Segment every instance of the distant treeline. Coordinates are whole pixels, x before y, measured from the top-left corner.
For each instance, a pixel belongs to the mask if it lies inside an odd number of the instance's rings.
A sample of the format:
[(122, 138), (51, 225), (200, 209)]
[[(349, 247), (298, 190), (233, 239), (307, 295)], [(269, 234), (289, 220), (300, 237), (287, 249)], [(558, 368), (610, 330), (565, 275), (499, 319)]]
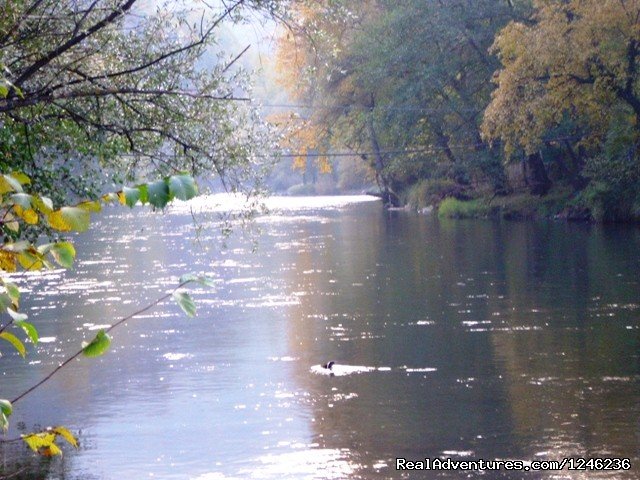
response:
[(370, 166), (383, 193), (391, 203), (434, 204), (448, 197), (468, 199), (524, 193), (542, 198), (550, 194), (563, 199), (557, 212), (567, 216), (606, 221), (640, 220), (640, 164), (637, 153), (640, 135), (640, 0), (433, 0), (402, 2), (387, 0), (317, 0), (293, 2), (278, 48), (278, 65), (281, 81), (303, 108), (286, 120), (289, 151), (299, 152), (302, 166), (305, 151), (322, 152), (317, 163), (322, 171), (332, 152), (352, 152)]

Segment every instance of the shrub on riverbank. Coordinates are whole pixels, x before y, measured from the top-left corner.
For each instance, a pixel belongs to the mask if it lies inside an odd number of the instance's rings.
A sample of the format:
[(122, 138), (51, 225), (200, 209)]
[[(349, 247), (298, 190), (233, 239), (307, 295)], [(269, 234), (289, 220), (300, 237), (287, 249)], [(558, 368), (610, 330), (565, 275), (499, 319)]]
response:
[[(453, 198), (447, 198), (440, 203), (437, 214), (442, 218), (485, 218), (492, 217), (510, 219), (525, 219), (548, 218), (562, 216), (562, 212), (567, 212), (565, 218), (572, 219), (577, 215), (578, 208), (571, 211), (567, 210), (571, 204), (571, 192), (567, 189), (557, 189), (542, 197), (524, 193), (500, 197), (483, 197), (468, 201), (463, 201)], [(580, 219), (588, 220), (589, 214), (582, 211)]]
[(600, 222), (640, 222), (640, 195), (631, 189), (617, 189), (603, 183), (595, 182), (582, 191), (568, 206), (566, 210), (570, 214), (576, 212), (588, 212), (589, 220)]
[(408, 191), (406, 195), (406, 203), (411, 209), (420, 210), (437, 204), (448, 197), (460, 200), (465, 200), (469, 198), (467, 193), (464, 187), (458, 184), (453, 180), (445, 178), (440, 179), (431, 179), (423, 180), (412, 186)]
[(466, 201), (459, 200), (450, 196), (441, 202), (438, 209), (438, 215), (442, 218), (485, 218), (492, 216), (494, 208), (493, 208), (483, 199), (478, 199)]

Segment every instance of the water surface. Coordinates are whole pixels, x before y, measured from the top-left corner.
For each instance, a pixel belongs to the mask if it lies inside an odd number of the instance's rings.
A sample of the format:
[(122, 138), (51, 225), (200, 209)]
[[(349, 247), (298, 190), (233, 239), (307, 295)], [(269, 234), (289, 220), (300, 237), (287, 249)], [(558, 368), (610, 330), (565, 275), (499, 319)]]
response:
[[(380, 204), (364, 197), (270, 199), (271, 212), (256, 219), (261, 235), (231, 237), (222, 251), (219, 215), (226, 208), (206, 198), (170, 209), (166, 214), (110, 209), (98, 216), (90, 232), (77, 238), (78, 261), (74, 270), (15, 276), (26, 296), (25, 307), (45, 340), (24, 360), (4, 348), (1, 396), (12, 398), (44, 375), (99, 330), (153, 301), (174, 286), (184, 272), (206, 273), (216, 280), (216, 289), (194, 288), (199, 316), (189, 319), (169, 301), (114, 331), (111, 352), (98, 359), (82, 359), (16, 406), (10, 437), (25, 428), (61, 424), (80, 432), (81, 448), (50, 463), (48, 478), (109, 480), (127, 478), (218, 480), (245, 479), (522, 478), (638, 478), (640, 458), (640, 230), (630, 227), (601, 227), (573, 224), (441, 220), (399, 212), (384, 212)], [(629, 472), (433, 473), (395, 471), (396, 457), (412, 460), (439, 457), (457, 459), (560, 459), (564, 457), (630, 457), (633, 467)], [(331, 359), (338, 363), (336, 375), (327, 375), (319, 365)], [(200, 223), (193, 227), (192, 209)]]

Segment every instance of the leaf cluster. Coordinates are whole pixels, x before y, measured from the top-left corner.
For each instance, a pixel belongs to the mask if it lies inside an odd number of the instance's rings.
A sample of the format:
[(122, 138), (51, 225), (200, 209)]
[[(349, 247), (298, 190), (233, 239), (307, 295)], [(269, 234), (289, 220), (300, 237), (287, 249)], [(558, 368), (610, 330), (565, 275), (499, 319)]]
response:
[(152, 10), (137, 0), (40, 0), (35, 2), (14, 2), (3, 7), (0, 24), (0, 172), (20, 171), (28, 174), (38, 191), (58, 204), (68, 204), (83, 198), (96, 199), (113, 184), (128, 183), (138, 178), (155, 178), (187, 171), (192, 175), (219, 176), (231, 188), (241, 188), (242, 182), (258, 183), (252, 168), (257, 161), (256, 150), (269, 142), (256, 110), (242, 92), (248, 90), (248, 76), (232, 65), (237, 59), (213, 54), (218, 28), (225, 21), (241, 21), (248, 10), (274, 12), (280, 3), (275, 1), (243, 0), (233, 2), (221, 11), (194, 5), (165, 5)]
[[(156, 182), (139, 184), (134, 187), (125, 187), (119, 191), (107, 194), (94, 201), (89, 200), (80, 202), (75, 205), (55, 208), (49, 198), (24, 191), (31, 183), (30, 178), (20, 171), (9, 174), (0, 174), (0, 226), (8, 239), (0, 246), (0, 269), (5, 272), (13, 272), (20, 268), (28, 270), (52, 269), (57, 265), (66, 268), (71, 268), (76, 255), (76, 250), (71, 242), (63, 240), (49, 243), (35, 244), (21, 237), (25, 226), (44, 222), (52, 229), (59, 232), (84, 231), (89, 227), (91, 214), (101, 210), (103, 204), (115, 202), (132, 207), (139, 203), (161, 209), (174, 199), (189, 200), (199, 193), (194, 179), (185, 173), (170, 176)], [(7, 315), (8, 320), (0, 326), (0, 337), (23, 357), (28, 353), (25, 344), (14, 332), (22, 331), (26, 337), (35, 346), (39, 338), (37, 328), (27, 321), (28, 316), (20, 311), (20, 291), (14, 283), (2, 279), (0, 290), (0, 312)], [(22, 438), (33, 451), (46, 456), (59, 455), (61, 451), (54, 441), (60, 436), (76, 447), (76, 440), (70, 432), (62, 426), (47, 431), (26, 435)], [(101, 329), (90, 342), (83, 343), (81, 350), (58, 367), (50, 374), (33, 387), (27, 393), (46, 381), (75, 357), (81, 354), (87, 357), (100, 356), (108, 350), (111, 340), (107, 332)], [(7, 430), (15, 401), (1, 399), (0, 404), (0, 429)], [(195, 315), (195, 305), (187, 293), (175, 291), (174, 297), (182, 309), (190, 316)], [(207, 277), (193, 276), (181, 278), (181, 286), (191, 283), (211, 284)]]

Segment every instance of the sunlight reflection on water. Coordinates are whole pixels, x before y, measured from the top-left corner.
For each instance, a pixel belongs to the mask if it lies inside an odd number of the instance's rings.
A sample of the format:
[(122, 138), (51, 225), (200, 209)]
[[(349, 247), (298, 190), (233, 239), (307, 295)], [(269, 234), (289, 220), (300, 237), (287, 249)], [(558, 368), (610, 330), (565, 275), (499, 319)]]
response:
[[(267, 200), (271, 212), (260, 218), (261, 237), (256, 254), (249, 238), (224, 237), (216, 230), (221, 212), (229, 211), (222, 198), (206, 197), (171, 207), (168, 215), (107, 210), (97, 218), (94, 229), (77, 239), (78, 256), (76, 270), (12, 275), (25, 295), (25, 307), (43, 335), (29, 371), (17, 354), (7, 354), (3, 387), (18, 388), (49, 369), (96, 332), (170, 290), (189, 269), (212, 277), (216, 287), (191, 289), (198, 308), (197, 318), (186, 318), (171, 301), (143, 314), (114, 332), (111, 351), (97, 360), (76, 362), (47, 387), (46, 397), (30, 397), (14, 414), (16, 421), (62, 424), (81, 431), (82, 451), (65, 454), (66, 474), (51, 473), (47, 480), (141, 478), (212, 480), (261, 479), (352, 479), (423, 478), (394, 472), (394, 457), (439, 456), (530, 459), (535, 455), (637, 455), (637, 430), (628, 419), (640, 416), (638, 357), (638, 266), (633, 259), (640, 242), (572, 227), (482, 222), (447, 223), (405, 212), (384, 212), (372, 197), (284, 198)], [(204, 211), (205, 230), (192, 235), (191, 207)], [(329, 359), (338, 361), (332, 372), (318, 364)], [(123, 229), (132, 232), (123, 243), (114, 241)], [(480, 473), (472, 478), (505, 478)], [(226, 240), (230, 248), (217, 249)], [(591, 478), (608, 478), (596, 472)]]
[(348, 449), (324, 449), (318, 448), (308, 449), (303, 445), (293, 445), (292, 448), (302, 448), (301, 450), (282, 454), (269, 454), (261, 456), (251, 463), (255, 464), (249, 469), (241, 469), (236, 476), (229, 476), (219, 473), (207, 473), (191, 479), (193, 480), (238, 480), (247, 479), (274, 480), (287, 479), (316, 480), (337, 480), (347, 478), (359, 470), (360, 466), (350, 461), (350, 453)]
[[(269, 211), (290, 212), (296, 212), (308, 210), (322, 210), (341, 209), (356, 204), (367, 202), (380, 202), (377, 197), (363, 195), (342, 196), (285, 197), (274, 196), (263, 198), (260, 203)], [(169, 214), (189, 214), (193, 211), (200, 212), (225, 212), (242, 211), (254, 203), (247, 201), (246, 197), (240, 194), (213, 194), (199, 196), (186, 202), (176, 200), (167, 210)]]

